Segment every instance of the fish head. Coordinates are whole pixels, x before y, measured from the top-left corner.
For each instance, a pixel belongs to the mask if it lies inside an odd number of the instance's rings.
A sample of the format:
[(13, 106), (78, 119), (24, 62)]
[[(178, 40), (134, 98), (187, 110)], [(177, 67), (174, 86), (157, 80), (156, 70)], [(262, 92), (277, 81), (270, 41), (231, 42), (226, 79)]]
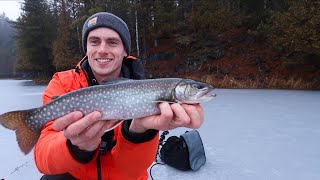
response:
[(183, 79), (176, 85), (175, 90), (175, 99), (180, 103), (195, 104), (209, 101), (213, 99), (216, 95), (217, 94), (213, 94), (214, 86), (213, 86), (209, 84), (197, 81), (190, 79)]

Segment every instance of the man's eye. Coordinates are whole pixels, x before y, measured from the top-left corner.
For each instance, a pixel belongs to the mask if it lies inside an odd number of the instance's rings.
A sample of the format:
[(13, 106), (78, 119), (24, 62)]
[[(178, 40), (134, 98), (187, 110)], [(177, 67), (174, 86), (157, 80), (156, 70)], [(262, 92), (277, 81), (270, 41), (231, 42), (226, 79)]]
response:
[(118, 41), (112, 41), (114, 40), (110, 41), (109, 40), (109, 44), (112, 46), (117, 46), (118, 45)]
[(95, 45), (99, 43), (98, 40), (90, 40), (90, 44)]

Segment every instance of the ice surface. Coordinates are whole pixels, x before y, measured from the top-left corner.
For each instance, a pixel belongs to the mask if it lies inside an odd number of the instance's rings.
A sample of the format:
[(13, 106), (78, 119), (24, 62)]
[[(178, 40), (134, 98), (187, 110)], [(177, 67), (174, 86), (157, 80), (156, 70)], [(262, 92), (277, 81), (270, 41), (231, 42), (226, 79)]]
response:
[[(204, 103), (205, 115), (205, 122), (199, 130), (206, 151), (207, 163), (197, 172), (185, 172), (176, 170), (166, 165), (155, 165), (152, 170), (152, 175), (155, 180), (199, 180), (282, 180), (286, 179), (295, 180), (320, 180), (320, 174), (320, 91), (269, 90), (252, 90), (216, 89), (217, 96), (212, 102)], [(0, 145), (1, 149), (0, 158), (0, 178), (12, 180), (19, 179), (39, 179), (41, 175), (36, 168), (33, 159), (33, 152), (26, 156), (21, 153), (16, 143), (14, 132), (0, 127)], [(20, 109), (36, 107), (41, 105), (41, 93), (45, 86), (27, 86), (26, 81), (10, 80), (0, 80), (0, 113)], [(167, 136), (174, 135), (179, 135), (185, 132), (187, 128), (180, 128), (169, 132)]]
[[(1, 149), (0, 158), (0, 179), (3, 178), (7, 180), (29, 179), (31, 180), (36, 179), (40, 179), (41, 175), (38, 171), (35, 165), (33, 158), (33, 151), (26, 156), (21, 152), (18, 146), (16, 141), (15, 132), (4, 128), (0, 125), (0, 145)], [(27, 109), (40, 106), (41, 104), (41, 94), (45, 87), (43, 86), (32, 86), (31, 81), (19, 80), (0, 80), (0, 114), (10, 111), (22, 109)]]
[[(184, 179), (241, 180), (283, 180), (287, 179), (294, 180), (320, 180), (320, 145), (319, 141), (320, 135), (320, 91), (269, 90), (238, 90), (218, 89), (216, 99), (209, 103), (203, 104), (205, 111), (205, 121), (203, 125), (199, 130), (201, 136), (204, 143), (207, 158), (207, 162), (198, 172), (186, 172), (178, 171), (168, 166), (156, 165), (152, 170), (152, 175), (155, 180), (166, 179), (171, 180)], [(179, 129), (169, 133), (172, 135), (180, 135), (187, 129)]]

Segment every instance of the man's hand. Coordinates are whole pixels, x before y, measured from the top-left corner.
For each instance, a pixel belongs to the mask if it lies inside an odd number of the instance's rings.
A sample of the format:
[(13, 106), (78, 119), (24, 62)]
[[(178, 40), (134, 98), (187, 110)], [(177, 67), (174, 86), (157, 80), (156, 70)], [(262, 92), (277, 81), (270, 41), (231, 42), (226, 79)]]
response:
[(110, 129), (117, 121), (100, 121), (101, 113), (97, 111), (95, 111), (85, 116), (79, 111), (75, 111), (64, 116), (56, 119), (53, 124), (53, 129), (57, 131), (64, 130), (64, 136), (71, 141), (72, 145), (78, 146), (79, 149), (87, 151), (92, 151), (96, 149), (99, 145), (101, 141), (101, 138), (106, 130)]
[(138, 133), (142, 133), (149, 129), (164, 130), (170, 130), (178, 127), (199, 128), (204, 120), (204, 113), (202, 107), (198, 104), (193, 105), (183, 104), (176, 104), (178, 103), (170, 104), (165, 102), (159, 104), (159, 108), (162, 114), (147, 117), (134, 119), (131, 124), (129, 130)]

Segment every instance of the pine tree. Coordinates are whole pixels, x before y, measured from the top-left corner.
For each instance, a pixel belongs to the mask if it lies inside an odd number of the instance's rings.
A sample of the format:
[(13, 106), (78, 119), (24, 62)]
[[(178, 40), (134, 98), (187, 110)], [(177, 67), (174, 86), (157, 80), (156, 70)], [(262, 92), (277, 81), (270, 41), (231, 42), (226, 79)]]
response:
[(58, 13), (59, 11), (58, 20), (58, 35), (53, 44), (53, 54), (54, 58), (53, 63), (57, 71), (66, 70), (75, 67), (76, 63), (79, 61), (80, 55), (77, 45), (77, 35), (76, 31), (77, 29), (72, 28), (72, 19), (70, 16), (67, 5), (65, 0), (58, 0), (60, 1), (58, 6), (56, 7), (59, 7)]
[(44, 1), (40, 0), (25, 0), (22, 7), (22, 15), (15, 24), (15, 27), (17, 31), (17, 36), (16, 36), (18, 52), (17, 50), (17, 63), (16, 67), (18, 71), (41, 74), (49, 74), (53, 72), (52, 63), (53, 58), (52, 55), (52, 42), (56, 35), (55, 20), (50, 9), (48, 4)]
[(13, 68), (16, 60), (15, 51), (16, 53), (15, 42), (13, 38), (14, 34), (14, 30), (10, 24), (9, 21), (8, 17), (5, 16), (5, 14), (0, 15), (0, 76), (9, 76), (15, 74)]

